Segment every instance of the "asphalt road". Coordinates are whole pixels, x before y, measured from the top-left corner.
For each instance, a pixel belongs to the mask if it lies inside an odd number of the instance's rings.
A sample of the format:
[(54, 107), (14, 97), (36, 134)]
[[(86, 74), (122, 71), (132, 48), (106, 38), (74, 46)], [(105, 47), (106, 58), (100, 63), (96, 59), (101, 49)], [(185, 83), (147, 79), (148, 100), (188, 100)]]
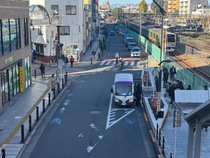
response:
[[(22, 155), (23, 158), (94, 158), (156, 158), (157, 154), (149, 133), (149, 127), (147, 122), (145, 121), (142, 107), (138, 107), (134, 106), (130, 107), (117, 107), (113, 106), (113, 100), (111, 92), (111, 87), (113, 83), (115, 74), (122, 71), (133, 73), (134, 77), (135, 78), (139, 77), (141, 72), (138, 68), (119, 70), (118, 66), (102, 66), (98, 63), (90, 69), (82, 72), (72, 83), (60, 99), (56, 101), (55, 107), (53, 109), (36, 130), (34, 135)], [(126, 57), (130, 57), (127, 49), (122, 42), (122, 37), (116, 36), (108, 37), (108, 47), (107, 58), (113, 58), (116, 51), (120, 52), (121, 56)], [(110, 30), (114, 29), (114, 25), (107, 28)]]

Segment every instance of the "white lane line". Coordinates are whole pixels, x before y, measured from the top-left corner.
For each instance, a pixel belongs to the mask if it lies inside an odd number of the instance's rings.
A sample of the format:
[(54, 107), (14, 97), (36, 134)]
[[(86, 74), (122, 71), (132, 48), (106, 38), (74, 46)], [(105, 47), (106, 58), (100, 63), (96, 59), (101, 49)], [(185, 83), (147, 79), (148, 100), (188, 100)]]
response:
[(129, 62), (127, 61), (125, 61), (124, 65), (127, 66)]
[(109, 125), (110, 119), (111, 109), (113, 97), (113, 93), (111, 93), (111, 95), (110, 99), (108, 112), (106, 126), (106, 131), (109, 127)]
[(104, 65), (110, 65), (111, 61), (109, 61)]

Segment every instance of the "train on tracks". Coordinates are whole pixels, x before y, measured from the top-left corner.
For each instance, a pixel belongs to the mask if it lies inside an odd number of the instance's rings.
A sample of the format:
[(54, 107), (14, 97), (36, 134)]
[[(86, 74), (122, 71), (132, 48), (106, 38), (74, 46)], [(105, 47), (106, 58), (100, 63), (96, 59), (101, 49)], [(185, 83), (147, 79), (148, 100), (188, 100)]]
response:
[[(143, 25), (145, 24), (141, 25), (141, 33), (145, 38), (149, 40), (156, 45), (156, 46), (161, 47), (161, 30), (160, 26), (148, 25)], [(173, 52), (175, 51), (176, 41), (176, 35), (177, 34), (166, 31), (166, 52), (168, 53)], [(139, 22), (135, 21), (130, 21), (125, 23), (129, 24), (129, 29), (130, 29), (138, 33), (140, 33), (140, 29)]]

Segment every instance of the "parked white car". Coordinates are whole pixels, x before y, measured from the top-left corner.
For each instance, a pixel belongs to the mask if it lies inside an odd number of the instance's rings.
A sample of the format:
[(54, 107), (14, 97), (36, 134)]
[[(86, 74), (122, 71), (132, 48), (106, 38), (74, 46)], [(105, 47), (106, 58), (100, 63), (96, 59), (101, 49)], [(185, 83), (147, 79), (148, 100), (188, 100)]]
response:
[(140, 49), (140, 48), (136, 46), (137, 47), (132, 47), (130, 51), (131, 57), (140, 57), (141, 50)]

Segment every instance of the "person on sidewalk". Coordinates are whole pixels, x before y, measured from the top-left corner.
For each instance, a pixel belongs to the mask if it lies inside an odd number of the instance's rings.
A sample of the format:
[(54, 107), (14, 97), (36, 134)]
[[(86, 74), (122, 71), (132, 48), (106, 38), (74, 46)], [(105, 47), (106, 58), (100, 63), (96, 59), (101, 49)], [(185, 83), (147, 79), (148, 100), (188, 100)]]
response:
[(166, 87), (168, 81), (168, 77), (169, 73), (167, 68), (165, 67), (163, 67), (163, 79), (164, 83), (163, 81), (163, 87)]
[(115, 54), (116, 64), (118, 64), (119, 54), (117, 51)]
[(136, 106), (139, 106), (140, 104), (141, 97), (142, 93), (142, 88), (139, 82), (138, 85), (136, 87)]
[(176, 73), (176, 69), (173, 65), (170, 69), (170, 79), (173, 81), (175, 81), (175, 77), (174, 77)]
[(40, 68), (42, 78), (45, 78), (45, 67), (43, 63), (41, 63), (40, 67), (39, 70)]
[(54, 74), (52, 74), (51, 81), (51, 90), (54, 91), (55, 90), (56, 80), (56, 76), (55, 78)]
[(71, 67), (73, 67), (74, 59), (72, 55), (70, 58)]

